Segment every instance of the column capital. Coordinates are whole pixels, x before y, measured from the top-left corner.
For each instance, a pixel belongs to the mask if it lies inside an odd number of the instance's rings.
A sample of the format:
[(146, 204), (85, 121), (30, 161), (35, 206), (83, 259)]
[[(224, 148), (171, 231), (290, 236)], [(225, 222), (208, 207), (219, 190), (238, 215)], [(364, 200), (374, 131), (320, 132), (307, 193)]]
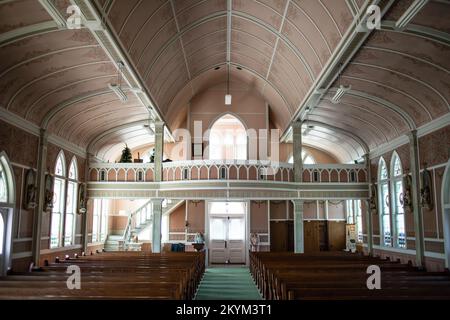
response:
[(295, 206), (302, 205), (304, 204), (304, 200), (300, 199), (293, 199), (291, 200), (294, 205)]
[(156, 128), (160, 128), (165, 126), (165, 122), (161, 121), (154, 121), (155, 130)]
[(415, 139), (417, 139), (417, 130), (415, 129), (412, 130), (407, 133), (408, 139), (409, 137), (410, 142)]
[(301, 128), (303, 124), (303, 121), (296, 121), (292, 122), (292, 125), (291, 125), (293, 129), (296, 128)]

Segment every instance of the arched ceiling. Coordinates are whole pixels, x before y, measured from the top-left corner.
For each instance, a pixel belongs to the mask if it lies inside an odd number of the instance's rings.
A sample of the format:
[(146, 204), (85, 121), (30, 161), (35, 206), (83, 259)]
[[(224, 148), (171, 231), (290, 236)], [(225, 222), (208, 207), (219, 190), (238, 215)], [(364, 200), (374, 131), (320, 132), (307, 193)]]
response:
[[(449, 113), (450, 53), (450, 5), (448, 1), (430, 0), (417, 13), (404, 29), (395, 28), (395, 24), (415, 1), (389, 1), (390, 8), (382, 18), (382, 29), (373, 31), (342, 71), (341, 77), (323, 89), (316, 87), (319, 78), (327, 71), (334, 56), (355, 26), (355, 18), (370, 2), (361, 0), (96, 0), (90, 2), (96, 9), (141, 80), (147, 92), (170, 128), (175, 129), (185, 122), (188, 102), (198, 93), (226, 81), (226, 66), (230, 65), (232, 82), (243, 82), (252, 87), (269, 103), (271, 121), (278, 129), (285, 130), (298, 118), (306, 120), (304, 142), (329, 151), (345, 162), (360, 158), (363, 154), (415, 128)], [(152, 139), (145, 125), (151, 117), (148, 109), (131, 92), (132, 88), (124, 87), (129, 99), (124, 104), (108, 88), (108, 84), (117, 82), (117, 68), (90, 28), (70, 30), (59, 25), (54, 13), (44, 8), (50, 6), (63, 17), (67, 17), (66, 9), (72, 2), (68, 0), (0, 0), (0, 90), (0, 106), (9, 112), (19, 116), (83, 148), (88, 148), (101, 158), (118, 152), (125, 141), (137, 146)], [(337, 105), (330, 102), (340, 83), (352, 86)], [(306, 114), (305, 98), (316, 89), (324, 92)], [(86, 0), (73, 0), (81, 5)]]
[[(351, 8), (345, 0), (324, 1), (312, 0), (293, 1), (219, 0), (192, 0), (150, 1), (132, 0), (130, 1), (103, 1), (103, 12), (139, 72), (142, 76), (163, 114), (167, 115), (179, 108), (183, 100), (186, 104), (198, 91), (199, 82), (208, 83), (218, 80), (218, 75), (210, 71), (217, 66), (225, 67), (228, 62), (235, 66), (241, 66), (244, 71), (239, 77), (255, 82), (257, 89), (273, 107), (273, 121), (282, 129), (289, 125), (290, 119), (350, 25), (353, 19)], [(220, 73), (221, 81), (226, 80), (226, 73)], [(183, 99), (176, 96), (183, 91)]]

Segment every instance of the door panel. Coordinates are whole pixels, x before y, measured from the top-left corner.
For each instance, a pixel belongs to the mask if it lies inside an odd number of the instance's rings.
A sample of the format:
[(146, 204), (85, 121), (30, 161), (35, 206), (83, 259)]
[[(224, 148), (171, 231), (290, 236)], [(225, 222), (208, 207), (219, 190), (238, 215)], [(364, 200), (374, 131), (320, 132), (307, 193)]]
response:
[(210, 218), (210, 232), (211, 236), (210, 243), (210, 263), (245, 263), (245, 216), (229, 216), (231, 217), (216, 216), (212, 215)]
[(319, 222), (317, 221), (304, 221), (304, 252), (307, 253), (319, 252), (320, 250), (319, 227)]
[(328, 221), (328, 233), (329, 251), (340, 251), (346, 248), (346, 237), (345, 228), (346, 224), (345, 222), (337, 221)]

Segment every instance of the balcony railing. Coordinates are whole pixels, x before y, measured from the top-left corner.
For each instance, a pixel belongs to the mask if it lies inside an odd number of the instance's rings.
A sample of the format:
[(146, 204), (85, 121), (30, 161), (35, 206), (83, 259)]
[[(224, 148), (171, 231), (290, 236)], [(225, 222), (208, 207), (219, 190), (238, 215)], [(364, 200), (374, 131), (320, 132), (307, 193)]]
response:
[[(294, 178), (293, 165), (288, 163), (272, 163), (261, 161), (226, 161), (204, 160), (195, 160), (191, 161), (179, 161), (163, 163), (162, 179), (164, 182), (194, 180), (274, 181), (285, 183), (293, 182)], [(91, 165), (89, 175), (91, 182), (154, 182), (154, 164), (146, 163), (96, 163)], [(356, 183), (367, 182), (367, 174), (365, 166), (361, 164), (320, 164), (316, 165), (304, 165), (303, 172), (303, 182), (308, 183)]]

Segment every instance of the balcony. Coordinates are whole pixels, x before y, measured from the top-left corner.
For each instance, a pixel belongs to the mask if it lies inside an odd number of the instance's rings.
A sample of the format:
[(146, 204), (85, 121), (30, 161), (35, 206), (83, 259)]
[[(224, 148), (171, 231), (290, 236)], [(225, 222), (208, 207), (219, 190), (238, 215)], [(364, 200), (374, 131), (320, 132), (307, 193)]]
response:
[(201, 160), (197, 161), (180, 161), (163, 163), (162, 182), (154, 182), (154, 164), (145, 163), (95, 163), (90, 166), (88, 187), (89, 197), (102, 198), (152, 198), (185, 199), (240, 199), (348, 199), (365, 199), (369, 198), (366, 167), (360, 164), (334, 164), (304, 165), (302, 183), (294, 182), (293, 168), (292, 164), (284, 163), (269, 164), (259, 161), (222, 161)]
[[(176, 181), (217, 180), (244, 181), (274, 181), (282, 183), (293, 182), (294, 178), (293, 173), (293, 165), (288, 163), (278, 163), (270, 165), (260, 161), (224, 161), (202, 160), (196, 160), (192, 161), (179, 161), (163, 163), (163, 182), (170, 182)], [(149, 163), (95, 163), (90, 166), (89, 177), (91, 182), (154, 182), (154, 165)], [(304, 165), (303, 172), (303, 183), (358, 183), (367, 182), (367, 174), (365, 166), (360, 164), (318, 164), (314, 165)]]

